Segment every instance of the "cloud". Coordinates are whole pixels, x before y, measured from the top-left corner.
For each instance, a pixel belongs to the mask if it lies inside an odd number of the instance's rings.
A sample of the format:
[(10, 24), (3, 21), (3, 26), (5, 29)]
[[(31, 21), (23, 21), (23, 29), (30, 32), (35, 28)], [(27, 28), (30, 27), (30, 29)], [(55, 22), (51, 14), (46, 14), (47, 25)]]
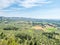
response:
[(18, 1), (18, 3), (21, 3), (19, 4), (26, 8), (30, 8), (34, 6), (40, 6), (44, 4), (50, 3), (52, 1), (40, 0), (25, 0), (21, 2)]
[(43, 0), (0, 0), (0, 9), (6, 8), (10, 6), (15, 3), (19, 6), (21, 6), (25, 8), (30, 8), (36, 6), (42, 6), (40, 5), (51, 3), (51, 1), (47, 0), (49, 1)]
[(21, 6), (25, 8), (30, 8), (36, 6), (42, 6), (40, 5), (51, 3), (51, 1), (41, 0), (0, 0), (0, 9), (6, 8), (10, 6), (15, 3), (20, 6)]
[(13, 3), (14, 3), (14, 0), (0, 0), (0, 9), (2, 9), (8, 7)]

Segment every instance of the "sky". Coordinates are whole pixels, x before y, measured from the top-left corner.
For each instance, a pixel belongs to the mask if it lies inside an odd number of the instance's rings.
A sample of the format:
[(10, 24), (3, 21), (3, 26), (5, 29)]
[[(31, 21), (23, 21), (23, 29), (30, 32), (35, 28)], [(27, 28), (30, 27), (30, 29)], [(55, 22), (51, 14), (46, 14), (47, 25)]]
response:
[(60, 0), (0, 0), (0, 16), (11, 17), (24, 17), (31, 18), (44, 19), (60, 19)]

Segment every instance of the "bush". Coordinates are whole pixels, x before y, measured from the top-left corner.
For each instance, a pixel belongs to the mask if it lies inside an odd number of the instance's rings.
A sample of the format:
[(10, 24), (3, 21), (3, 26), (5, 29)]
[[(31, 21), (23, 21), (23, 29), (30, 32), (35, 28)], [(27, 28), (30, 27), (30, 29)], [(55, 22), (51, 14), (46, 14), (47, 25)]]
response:
[(0, 34), (0, 39), (2, 39), (6, 37), (6, 36), (3, 32), (1, 33)]
[(9, 26), (2, 29), (5, 30), (18, 30), (18, 28), (17, 27)]
[(32, 37), (30, 35), (23, 33), (19, 34), (16, 34), (15, 36), (23, 40), (23, 39), (28, 40), (26, 39), (31, 40)]

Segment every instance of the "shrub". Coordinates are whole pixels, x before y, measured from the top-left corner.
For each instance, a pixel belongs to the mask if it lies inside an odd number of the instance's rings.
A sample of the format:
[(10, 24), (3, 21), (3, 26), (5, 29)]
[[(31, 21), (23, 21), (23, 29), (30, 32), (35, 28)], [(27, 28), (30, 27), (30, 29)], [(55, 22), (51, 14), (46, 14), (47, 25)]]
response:
[(0, 35), (0, 39), (2, 39), (6, 37), (6, 35), (2, 32)]
[(10, 26), (3, 28), (3, 30), (18, 30), (18, 28), (13, 26)]
[(26, 39), (31, 40), (32, 37), (30, 35), (23, 33), (15, 35), (17, 37), (23, 40), (23, 39), (28, 40)]

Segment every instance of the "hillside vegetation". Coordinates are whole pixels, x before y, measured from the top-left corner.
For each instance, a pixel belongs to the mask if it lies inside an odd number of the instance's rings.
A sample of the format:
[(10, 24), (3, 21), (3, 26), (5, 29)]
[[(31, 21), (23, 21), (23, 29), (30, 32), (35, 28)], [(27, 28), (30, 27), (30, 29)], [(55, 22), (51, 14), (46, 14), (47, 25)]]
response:
[(45, 20), (41, 19), (37, 19), (23, 18), (11, 17), (7, 18), (9, 17), (0, 17), (0, 45), (60, 45), (60, 20), (46, 20), (44, 19)]

